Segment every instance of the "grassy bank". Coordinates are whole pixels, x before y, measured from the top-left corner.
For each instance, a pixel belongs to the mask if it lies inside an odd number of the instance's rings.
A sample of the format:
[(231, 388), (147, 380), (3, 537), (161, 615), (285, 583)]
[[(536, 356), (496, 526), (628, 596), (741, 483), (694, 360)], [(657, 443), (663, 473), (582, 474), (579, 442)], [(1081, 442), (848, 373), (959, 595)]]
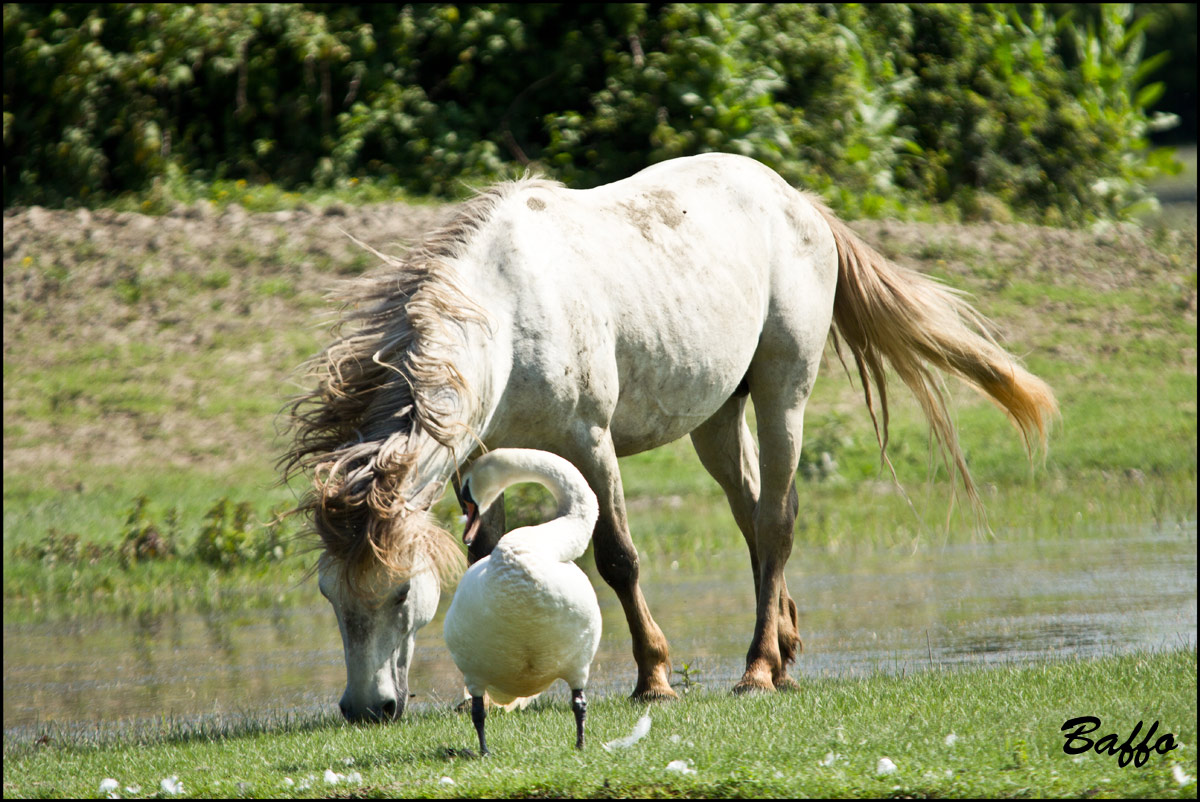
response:
[[(414, 715), (393, 726), (348, 726), (329, 718), (202, 729), (179, 726), (120, 741), (51, 732), (47, 744), (5, 743), (5, 797), (96, 797), (103, 778), (118, 779), (122, 796), (154, 795), (162, 778), (176, 777), (188, 796), (303, 797), (334, 795), (380, 798), (414, 796), (615, 797), (843, 797), (1196, 797), (1196, 653), (1188, 650), (993, 669), (921, 670), (907, 676), (809, 680), (801, 692), (744, 698), (720, 692), (695, 691), (675, 703), (643, 708), (619, 698), (595, 699), (589, 707), (587, 749), (573, 750), (573, 723), (566, 702), (540, 703), (519, 714), (493, 714), (487, 719), (492, 758), (475, 760), (462, 753), (475, 742), (469, 717), (448, 710)], [(1139, 721), (1160, 723), (1150, 746), (1169, 731), (1178, 747), (1164, 755), (1152, 751), (1143, 765), (1119, 767), (1115, 756), (1094, 752), (1065, 755), (1062, 723), (1080, 715), (1102, 720), (1092, 739), (1115, 731), (1123, 742)], [(629, 734), (642, 714), (652, 717), (649, 734), (632, 746), (607, 750), (601, 745)], [(325, 782), (327, 770), (346, 777), (335, 786)], [(896, 770), (879, 772), (884, 757)]]

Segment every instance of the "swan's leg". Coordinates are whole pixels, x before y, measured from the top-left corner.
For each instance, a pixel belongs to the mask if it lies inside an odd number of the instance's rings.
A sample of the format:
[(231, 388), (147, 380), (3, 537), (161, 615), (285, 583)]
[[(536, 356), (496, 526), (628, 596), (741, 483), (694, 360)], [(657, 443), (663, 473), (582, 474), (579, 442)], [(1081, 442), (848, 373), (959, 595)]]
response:
[(583, 689), (572, 689), (572, 709), (575, 716), (577, 737), (576, 744), (576, 749), (583, 749), (584, 741), (584, 723), (586, 715), (587, 704)]
[[(736, 522), (746, 542), (750, 556), (756, 600), (759, 596), (760, 574), (754, 519), (760, 491), (759, 468), (759, 451), (744, 417), (746, 395), (734, 395), (708, 420), (692, 432), (692, 441), (701, 462), (725, 492)], [(777, 634), (780, 656), (784, 668), (778, 686), (793, 684), (786, 676), (786, 665), (793, 661), (801, 646), (795, 605), (787, 592), (786, 583), (782, 583), (779, 599), (780, 613)]]
[(562, 454), (579, 468), (598, 497), (599, 515), (593, 539), (596, 567), (601, 576), (613, 589), (622, 605), (630, 630), (634, 656), (638, 669), (638, 680), (631, 698), (642, 701), (677, 698), (669, 683), (671, 667), (667, 640), (651, 615), (638, 583), (639, 573), (638, 557), (629, 532), (616, 453), (608, 430), (593, 430), (589, 434), (589, 447), (572, 454)]
[(733, 690), (740, 692), (795, 686), (787, 674), (787, 661), (794, 656), (799, 640), (795, 633), (795, 605), (787, 594), (783, 572), (793, 544), (793, 530), (798, 508), (794, 477), (801, 450), (804, 408), (815, 376), (819, 352), (809, 361), (798, 359), (796, 347), (784, 347), (781, 361), (760, 356), (764, 348), (760, 344), (760, 355), (752, 368), (750, 387), (758, 418), (760, 494), (753, 516), (754, 535), (759, 564), (759, 579), (756, 590), (756, 625), (748, 653), (745, 673)]
[(472, 696), (472, 720), (478, 735), (481, 757), (490, 754), (487, 748), (484, 731), (484, 727), (486, 716), (486, 708), (483, 696)]

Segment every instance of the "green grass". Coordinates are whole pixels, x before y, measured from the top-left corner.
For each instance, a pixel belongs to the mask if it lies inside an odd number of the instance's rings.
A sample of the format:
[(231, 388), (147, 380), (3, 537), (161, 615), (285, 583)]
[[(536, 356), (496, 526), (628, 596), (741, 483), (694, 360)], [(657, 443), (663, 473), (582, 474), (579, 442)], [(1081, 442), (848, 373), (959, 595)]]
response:
[[(47, 745), (5, 737), (5, 797), (93, 797), (106, 776), (154, 795), (162, 778), (176, 776), (189, 796), (303, 797), (334, 795), (362, 797), (905, 797), (1196, 797), (1196, 653), (1192, 650), (961, 670), (930, 669), (887, 677), (806, 679), (800, 692), (744, 697), (695, 690), (678, 701), (644, 708), (620, 698), (593, 699), (589, 706), (586, 750), (573, 750), (573, 722), (566, 702), (540, 701), (522, 713), (491, 713), (487, 727), (492, 756), (483, 760), (462, 755), (476, 743), (468, 715), (445, 710), (411, 714), (391, 726), (348, 726), (327, 716), (293, 719), (284, 716), (220, 726), (177, 723), (122, 737), (102, 737), (49, 729)], [(1115, 757), (1093, 753), (1065, 755), (1061, 724), (1076, 716), (1098, 716), (1102, 725), (1092, 738), (1115, 731), (1123, 741), (1139, 721), (1160, 723), (1155, 738), (1170, 732), (1180, 747), (1163, 755), (1153, 752), (1142, 766), (1118, 767)], [(648, 736), (632, 746), (607, 752), (601, 745), (627, 735), (643, 713), (653, 720)], [(360, 781), (330, 786), (323, 780), (325, 771), (361, 775)], [(896, 765), (894, 774), (876, 773), (883, 756)], [(1172, 770), (1176, 764), (1192, 780), (1181, 786)], [(669, 772), (672, 761), (684, 761), (690, 773)]]
[(304, 207), (325, 208), (335, 204), (354, 205), (397, 202), (425, 203), (430, 201), (415, 196), (386, 180), (339, 179), (329, 187), (306, 187), (295, 190), (287, 190), (273, 183), (251, 183), (241, 179), (235, 180), (195, 181), (185, 177), (174, 177), (158, 184), (147, 192), (129, 193), (104, 203), (98, 207), (154, 215), (166, 214), (178, 206), (207, 204), (214, 209), (222, 209), (235, 203), (252, 212), (267, 212), (291, 210)]

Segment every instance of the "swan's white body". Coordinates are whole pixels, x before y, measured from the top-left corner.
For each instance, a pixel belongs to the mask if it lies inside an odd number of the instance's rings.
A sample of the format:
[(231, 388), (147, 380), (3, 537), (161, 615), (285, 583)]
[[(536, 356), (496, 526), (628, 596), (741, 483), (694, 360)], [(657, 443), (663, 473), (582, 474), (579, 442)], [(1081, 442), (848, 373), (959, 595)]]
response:
[[(586, 575), (572, 562), (558, 562), (508, 542), (511, 536), (504, 537), (491, 555), (474, 564), (465, 574), (446, 617), (444, 637), (472, 695), (481, 695), (486, 690), (496, 702), (504, 704), (520, 696), (538, 695), (557, 679), (564, 679), (573, 690), (586, 687), (590, 665), (599, 644), (601, 622), (596, 596)], [(537, 534), (552, 537), (557, 526), (544, 525)]]
[[(594, 589), (584, 572), (571, 561), (584, 554), (598, 516), (597, 499), (577, 469), (565, 459), (546, 452), (524, 449), (498, 449), (478, 458), (463, 482), (464, 496), (483, 513), (507, 486), (528, 480), (544, 484), (559, 502), (556, 518), (544, 524), (516, 529), (502, 537), (490, 555), (474, 563), (462, 577), (444, 622), (445, 641), (473, 699), (481, 699), (486, 690), (499, 703), (540, 693), (558, 679), (565, 680), (580, 701), (601, 636), (601, 615)], [(481, 748), (486, 751), (480, 719)]]

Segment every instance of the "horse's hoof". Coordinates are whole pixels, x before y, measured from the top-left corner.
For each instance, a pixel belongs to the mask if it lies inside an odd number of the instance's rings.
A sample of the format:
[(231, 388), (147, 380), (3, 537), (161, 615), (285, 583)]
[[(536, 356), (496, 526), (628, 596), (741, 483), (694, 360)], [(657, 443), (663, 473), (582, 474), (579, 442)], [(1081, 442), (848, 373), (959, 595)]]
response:
[(641, 703), (652, 703), (677, 700), (678, 694), (672, 689), (668, 687), (665, 689), (649, 689), (638, 691), (636, 689), (630, 697), (630, 701)]
[(774, 686), (777, 691), (790, 692), (796, 692), (801, 690), (801, 685), (795, 679), (785, 675), (784, 677), (774, 683)]
[(732, 692), (736, 695), (740, 695), (760, 693), (773, 692), (775, 688), (773, 684), (751, 679), (743, 679), (734, 687)]

